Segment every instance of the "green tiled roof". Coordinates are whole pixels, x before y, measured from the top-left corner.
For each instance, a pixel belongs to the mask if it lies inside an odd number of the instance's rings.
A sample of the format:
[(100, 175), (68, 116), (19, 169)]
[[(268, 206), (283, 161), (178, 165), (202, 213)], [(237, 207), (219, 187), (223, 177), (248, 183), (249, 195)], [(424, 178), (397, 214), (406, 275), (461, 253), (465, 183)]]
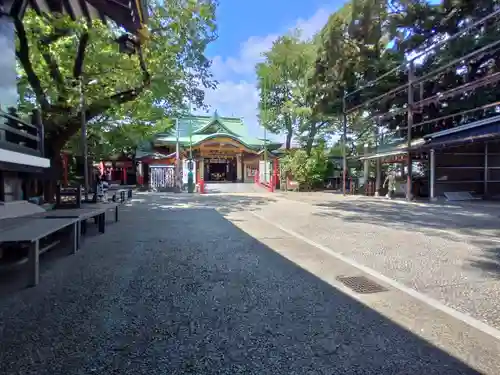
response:
[[(264, 145), (264, 141), (257, 138), (248, 136), (247, 130), (241, 118), (229, 117), (218, 117), (217, 112), (212, 116), (193, 116), (179, 119), (179, 143), (184, 146), (190, 145), (190, 132), (192, 135), (192, 140), (193, 146), (205, 140), (217, 137), (227, 137), (232, 138), (240, 142), (250, 149), (261, 149)], [(165, 134), (157, 134), (155, 138), (155, 143), (172, 144), (176, 142), (175, 128), (171, 133)], [(276, 143), (267, 142), (270, 149), (279, 148), (282, 144)]]
[[(178, 119), (179, 123), (179, 129), (180, 137), (184, 137), (189, 136), (191, 128), (193, 134), (200, 133), (208, 134), (211, 126), (217, 127), (222, 130), (240, 137), (247, 135), (246, 127), (241, 118), (231, 117), (219, 117), (216, 112), (213, 116), (193, 116), (181, 118)], [(167, 134), (159, 134), (158, 136), (164, 137), (168, 136), (175, 137), (175, 129), (172, 129), (173, 131)]]

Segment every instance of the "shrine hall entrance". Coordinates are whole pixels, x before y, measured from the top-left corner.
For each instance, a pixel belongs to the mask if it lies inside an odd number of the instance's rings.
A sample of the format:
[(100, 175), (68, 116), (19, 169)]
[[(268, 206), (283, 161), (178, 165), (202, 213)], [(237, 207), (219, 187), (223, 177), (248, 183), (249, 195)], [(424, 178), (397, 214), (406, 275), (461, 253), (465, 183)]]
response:
[(237, 176), (236, 157), (225, 157), (223, 158), (208, 158), (204, 159), (204, 180), (207, 182), (237, 182)]

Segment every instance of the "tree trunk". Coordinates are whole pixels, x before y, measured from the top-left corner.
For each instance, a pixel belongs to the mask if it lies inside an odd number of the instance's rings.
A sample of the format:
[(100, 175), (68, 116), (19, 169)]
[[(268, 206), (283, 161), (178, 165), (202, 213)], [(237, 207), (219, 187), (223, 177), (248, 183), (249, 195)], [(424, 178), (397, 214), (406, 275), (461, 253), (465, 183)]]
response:
[(310, 124), (310, 128), (309, 133), (307, 137), (306, 148), (305, 150), (308, 156), (310, 156), (314, 142), (315, 137), (317, 133), (317, 128), (315, 123)]
[(44, 186), (44, 198), (45, 202), (53, 203), (55, 200), (55, 196), (57, 185), (60, 181), (62, 176), (62, 159), (60, 153), (61, 149), (57, 154), (54, 154), (50, 156), (51, 165), (49, 169), (45, 175)]
[(293, 136), (293, 132), (292, 131), (288, 131), (286, 137), (285, 149), (288, 150), (290, 150), (291, 146), (291, 141)]
[(55, 196), (57, 185), (62, 180), (63, 164), (61, 154), (61, 152), (66, 142), (61, 137), (57, 135), (53, 137), (47, 137), (45, 141), (45, 156), (50, 159), (50, 167), (44, 175), (44, 201), (52, 203), (55, 201)]

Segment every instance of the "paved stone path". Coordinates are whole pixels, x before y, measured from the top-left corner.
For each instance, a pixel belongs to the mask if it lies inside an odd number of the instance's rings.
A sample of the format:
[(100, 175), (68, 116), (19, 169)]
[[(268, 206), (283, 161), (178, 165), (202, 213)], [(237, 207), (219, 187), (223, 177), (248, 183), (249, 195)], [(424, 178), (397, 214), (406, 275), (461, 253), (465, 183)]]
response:
[(497, 206), (468, 204), (463, 207), (455, 205), (417, 205), (392, 202), (384, 199), (376, 201), (370, 199), (338, 196), (330, 194), (291, 194), (285, 195), (290, 199), (263, 211), (266, 217), (284, 226), (335, 250), (381, 273), (423, 293), (437, 299), (500, 330), (500, 229), (498, 225), (500, 210)]
[[(330, 285), (244, 232), (224, 217), (253, 210), (264, 210), (275, 204), (272, 197), (264, 195), (199, 197), (186, 199), (184, 195), (151, 194), (137, 196), (133, 205), (122, 214), (121, 222), (109, 227), (106, 234), (89, 238), (80, 253), (59, 260), (49, 268), (42, 268), (41, 284), (0, 300), (0, 374), (163, 374), (476, 374), (471, 368), (377, 312)], [(262, 236), (284, 241), (264, 223), (251, 224)]]
[(205, 184), (207, 194), (208, 193), (261, 193), (265, 191), (265, 189), (256, 185), (255, 183), (230, 183), (232, 182), (218, 183), (209, 182)]

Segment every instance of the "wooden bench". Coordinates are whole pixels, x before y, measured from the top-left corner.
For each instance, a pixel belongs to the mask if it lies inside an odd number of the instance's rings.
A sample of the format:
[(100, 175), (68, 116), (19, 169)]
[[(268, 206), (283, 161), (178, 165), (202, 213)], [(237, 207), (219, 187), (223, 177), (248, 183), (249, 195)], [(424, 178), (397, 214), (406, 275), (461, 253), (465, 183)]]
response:
[(13, 201), (11, 202), (0, 202), (0, 220), (10, 218), (18, 218), (22, 217), (31, 216), (37, 214), (45, 213), (47, 211), (40, 206), (30, 202), (26, 201)]
[(18, 221), (15, 226), (0, 231), (0, 243), (7, 243), (11, 242), (18, 243), (29, 243), (28, 261), (29, 281), (29, 286), (36, 286), (39, 282), (39, 256), (50, 249), (53, 246), (47, 246), (40, 249), (40, 240), (70, 226), (72, 227), (72, 252), (74, 253), (78, 250), (79, 244), (79, 231), (78, 220), (74, 218), (64, 218), (52, 220), (47, 220), (43, 218), (27, 218), (25, 222), (20, 225)]
[[(31, 286), (37, 285), (39, 280), (39, 256), (59, 244), (59, 240), (54, 240), (48, 237), (68, 227), (72, 227), (72, 252), (77, 252), (79, 245), (79, 233), (80, 233), (78, 220), (73, 218), (62, 218), (55, 220), (45, 220), (44, 216), (47, 212), (41, 207), (26, 201), (14, 201), (16, 202), (0, 203), (0, 243), (7, 244), (12, 243), (21, 244), (25, 244), (29, 245), (27, 258), (22, 257), (19, 261), (14, 263), (14, 265), (21, 264), (27, 261), (29, 266), (30, 275), (29, 282)], [(46, 244), (41, 241), (46, 239), (51, 239)]]
[(119, 208), (120, 204), (115, 202), (109, 202), (105, 203), (98, 203), (82, 204), (82, 208), (97, 208), (101, 209), (102, 208), (106, 210), (106, 211), (113, 210), (114, 212), (115, 221), (116, 223), (119, 219)]
[(42, 216), (46, 219), (50, 219), (71, 218), (76, 219), (79, 223), (81, 229), (81, 233), (84, 234), (86, 233), (86, 221), (93, 218), (98, 225), (99, 232), (104, 234), (105, 230), (105, 213), (109, 208), (100, 206), (97, 204), (85, 204), (85, 207), (79, 208), (74, 208), (48, 211)]

